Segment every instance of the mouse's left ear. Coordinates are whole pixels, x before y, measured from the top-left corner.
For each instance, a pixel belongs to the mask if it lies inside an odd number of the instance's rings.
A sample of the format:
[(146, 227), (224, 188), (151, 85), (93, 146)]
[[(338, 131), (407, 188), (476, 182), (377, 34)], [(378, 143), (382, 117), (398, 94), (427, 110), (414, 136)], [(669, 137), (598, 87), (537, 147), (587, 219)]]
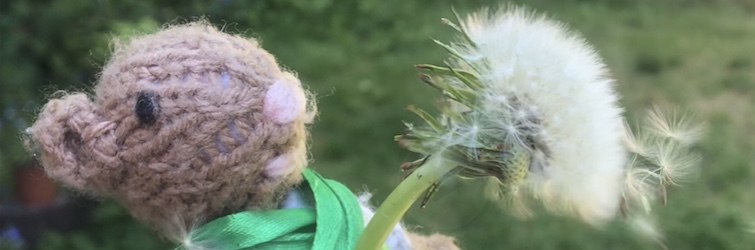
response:
[(298, 79), (290, 73), (286, 72), (283, 79), (278, 80), (269, 86), (264, 96), (263, 107), (263, 114), (272, 121), (277, 124), (287, 124), (305, 118), (306, 114), (306, 104), (307, 102), (305, 93)]

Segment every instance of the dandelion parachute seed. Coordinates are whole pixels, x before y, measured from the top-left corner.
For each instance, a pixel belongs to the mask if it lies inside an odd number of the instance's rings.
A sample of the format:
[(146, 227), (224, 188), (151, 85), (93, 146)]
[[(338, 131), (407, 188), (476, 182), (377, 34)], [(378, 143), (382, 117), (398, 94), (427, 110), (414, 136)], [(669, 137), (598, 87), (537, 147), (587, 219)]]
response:
[[(683, 114), (675, 110), (664, 111), (657, 107), (649, 112), (642, 126), (633, 131), (625, 124), (625, 135), (624, 139), (629, 153), (633, 160), (627, 163), (627, 172), (626, 185), (623, 198), (640, 205), (648, 213), (650, 209), (647, 201), (653, 199), (659, 199), (661, 204), (665, 204), (667, 198), (666, 185), (678, 185), (682, 182), (690, 180), (697, 171), (701, 158), (699, 154), (693, 152), (689, 147), (701, 137), (705, 129), (705, 124), (696, 121), (693, 115)], [(630, 201), (625, 206), (630, 206)]]

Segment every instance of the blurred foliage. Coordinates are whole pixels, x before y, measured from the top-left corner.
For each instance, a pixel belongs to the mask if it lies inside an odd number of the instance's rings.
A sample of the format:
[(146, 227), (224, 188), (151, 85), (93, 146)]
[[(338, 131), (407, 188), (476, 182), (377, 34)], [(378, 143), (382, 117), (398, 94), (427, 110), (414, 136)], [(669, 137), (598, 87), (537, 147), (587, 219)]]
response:
[[(396, 146), (392, 136), (403, 132), (402, 120), (417, 121), (409, 112), (402, 112), (403, 105), (418, 103), (425, 108), (433, 104), (433, 93), (415, 79), (414, 63), (440, 62), (445, 54), (429, 42), (429, 36), (446, 40), (452, 32), (438, 22), (441, 17), (451, 17), (451, 5), (463, 13), (486, 6), (499, 5), (499, 0), (435, 1), (374, 0), (360, 1), (311, 0), (253, 1), (227, 0), (202, 1), (108, 0), (5, 0), (0, 3), (0, 187), (9, 188), (10, 167), (29, 159), (18, 138), (19, 131), (29, 125), (47, 95), (57, 90), (88, 91), (96, 80), (98, 68), (106, 62), (110, 48), (109, 43), (114, 36), (129, 36), (154, 30), (162, 24), (204, 18), (230, 32), (254, 36), (286, 66), (298, 72), (301, 79), (318, 97), (320, 115), (312, 128), (313, 168), (357, 191), (372, 191), (377, 204), (400, 182), (399, 164), (417, 157)], [(637, 117), (652, 103), (673, 103), (696, 111), (710, 122), (709, 136), (699, 148), (706, 160), (699, 181), (671, 190), (668, 205), (657, 212), (670, 249), (755, 249), (755, 237), (744, 230), (755, 220), (755, 199), (749, 191), (755, 188), (755, 175), (750, 168), (755, 148), (755, 111), (752, 104), (755, 99), (755, 49), (755, 2), (743, 0), (578, 0), (558, 1), (534, 0), (522, 2), (570, 25), (595, 45), (613, 72), (631, 117)], [(456, 236), (465, 249), (513, 249), (658, 249), (658, 245), (635, 236), (622, 222), (612, 223), (600, 230), (567, 218), (545, 215), (526, 220), (511, 217), (501, 209), (480, 199), (481, 185), (461, 182), (442, 186), (438, 198), (426, 209), (412, 208), (405, 221), (422, 232), (439, 231)], [(172, 246), (132, 219), (111, 201), (99, 209), (90, 228), (70, 234), (48, 234), (42, 244), (45, 249), (166, 249)]]
[(58, 234), (50, 232), (46, 233), (38, 244), (38, 249), (65, 249), (88, 250), (99, 250), (103, 249), (112, 250), (153, 249), (171, 249), (176, 248), (174, 244), (164, 239), (156, 237), (154, 233), (144, 225), (139, 223), (135, 223), (124, 208), (111, 201), (103, 204), (91, 215), (94, 222), (85, 229), (65, 234)]

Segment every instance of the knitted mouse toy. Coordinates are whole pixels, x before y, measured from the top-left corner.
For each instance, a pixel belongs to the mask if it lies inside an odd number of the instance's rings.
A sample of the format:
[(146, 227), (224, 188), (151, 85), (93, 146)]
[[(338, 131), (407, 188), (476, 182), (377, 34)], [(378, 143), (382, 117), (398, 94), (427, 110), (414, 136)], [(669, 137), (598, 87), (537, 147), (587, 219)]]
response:
[[(280, 68), (271, 54), (261, 48), (255, 40), (222, 33), (204, 21), (171, 27), (150, 35), (135, 38), (121, 45), (117, 44), (113, 56), (104, 67), (91, 99), (83, 93), (69, 94), (46, 104), (31, 129), (28, 144), (33, 146), (49, 176), (76, 190), (94, 195), (115, 197), (137, 219), (146, 223), (163, 235), (192, 249), (294, 248), (299, 249), (351, 249), (372, 213), (364, 199), (361, 203), (342, 185), (307, 169), (306, 124), (312, 121), (315, 111), (296, 76)], [(439, 235), (426, 237), (409, 233), (398, 226), (386, 244), (391, 249), (425, 248), (456, 249), (451, 238)]]

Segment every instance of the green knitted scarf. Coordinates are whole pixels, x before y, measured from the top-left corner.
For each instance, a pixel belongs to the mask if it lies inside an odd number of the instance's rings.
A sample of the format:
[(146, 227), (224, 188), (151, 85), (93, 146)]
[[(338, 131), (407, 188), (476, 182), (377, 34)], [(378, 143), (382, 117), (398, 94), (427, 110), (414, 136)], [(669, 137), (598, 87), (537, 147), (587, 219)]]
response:
[(315, 209), (309, 208), (299, 208), (240, 212), (216, 219), (202, 226), (192, 233), (192, 243), (202, 248), (226, 250), (253, 249), (352, 249), (364, 228), (361, 209), (353, 193), (342, 184), (332, 180), (326, 179), (312, 170), (304, 169), (303, 175), (309, 187), (314, 195), (315, 201)]

